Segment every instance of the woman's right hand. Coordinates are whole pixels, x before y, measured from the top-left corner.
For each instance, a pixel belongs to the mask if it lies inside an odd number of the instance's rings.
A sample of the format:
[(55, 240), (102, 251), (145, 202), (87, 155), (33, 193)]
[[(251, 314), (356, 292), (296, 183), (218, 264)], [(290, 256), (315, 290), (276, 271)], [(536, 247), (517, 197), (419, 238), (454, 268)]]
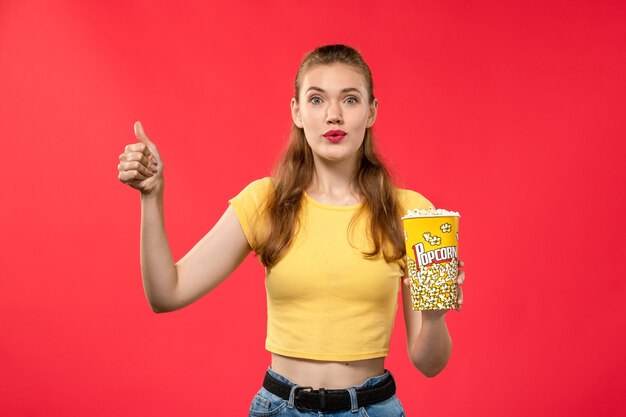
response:
[(118, 178), (121, 182), (139, 190), (144, 195), (155, 194), (163, 189), (163, 165), (156, 146), (147, 137), (140, 122), (135, 122), (134, 127), (135, 136), (139, 142), (127, 145), (124, 152), (119, 156), (120, 162), (118, 169), (119, 173)]

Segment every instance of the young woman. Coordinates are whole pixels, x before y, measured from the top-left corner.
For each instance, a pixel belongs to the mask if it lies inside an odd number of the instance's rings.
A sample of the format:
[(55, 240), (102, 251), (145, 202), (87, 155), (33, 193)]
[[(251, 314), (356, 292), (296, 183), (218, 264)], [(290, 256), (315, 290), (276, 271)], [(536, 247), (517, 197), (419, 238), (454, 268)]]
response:
[[(412, 311), (405, 269), (405, 242), (400, 218), (410, 209), (434, 207), (420, 193), (396, 188), (375, 150), (372, 126), (378, 113), (370, 69), (356, 50), (344, 45), (325, 45), (314, 50), (304, 58), (297, 73), (291, 107), (293, 124), (288, 146), (273, 175), (252, 182), (236, 196), (215, 226), (181, 260), (174, 264), (164, 227), (163, 214), (163, 163), (156, 147), (146, 136), (139, 121), (134, 125), (138, 142), (127, 146), (118, 168), (120, 181), (142, 191), (141, 262), (144, 289), (154, 312), (168, 312), (184, 307), (205, 295), (227, 278), (252, 250), (266, 267), (268, 318), (266, 347), (273, 355), (262, 386), (251, 403), (250, 416), (317, 416), (320, 411), (326, 416), (404, 416), (391, 373), (384, 367), (397, 305), (397, 294), (401, 287), (409, 353), (413, 365), (428, 378), (436, 375), (447, 365), (451, 350), (451, 340), (443, 317), (448, 310)], [(457, 278), (460, 285), (465, 278), (462, 270)], [(459, 289), (459, 308), (463, 297)]]

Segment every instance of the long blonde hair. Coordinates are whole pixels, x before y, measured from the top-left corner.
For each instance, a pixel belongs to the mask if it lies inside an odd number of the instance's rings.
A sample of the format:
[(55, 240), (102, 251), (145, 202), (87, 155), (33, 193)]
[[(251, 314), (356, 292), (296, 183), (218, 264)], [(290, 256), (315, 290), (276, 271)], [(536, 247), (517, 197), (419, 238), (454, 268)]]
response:
[[(292, 124), (289, 141), (285, 151), (274, 168), (274, 192), (269, 195), (263, 210), (268, 224), (268, 231), (257, 244), (256, 252), (262, 264), (270, 270), (285, 254), (291, 244), (299, 223), (299, 216), (305, 191), (312, 181), (315, 169), (312, 151), (306, 140), (304, 130)], [(373, 250), (362, 254), (368, 259), (376, 258), (381, 251), (387, 262), (402, 259), (406, 253), (401, 222), (402, 210), (397, 200), (396, 191), (389, 173), (375, 149), (372, 128), (366, 128), (364, 140), (359, 150), (356, 183), (363, 200), (363, 204), (352, 219), (350, 226), (360, 216), (366, 213), (370, 214), (369, 236), (373, 244)], [(298, 70), (295, 81), (295, 98), (298, 103), (303, 75), (313, 67), (338, 63), (352, 66), (361, 72), (366, 82), (369, 104), (374, 102), (372, 75), (369, 68), (358, 51), (346, 45), (337, 44), (321, 46), (310, 52), (305, 56)]]

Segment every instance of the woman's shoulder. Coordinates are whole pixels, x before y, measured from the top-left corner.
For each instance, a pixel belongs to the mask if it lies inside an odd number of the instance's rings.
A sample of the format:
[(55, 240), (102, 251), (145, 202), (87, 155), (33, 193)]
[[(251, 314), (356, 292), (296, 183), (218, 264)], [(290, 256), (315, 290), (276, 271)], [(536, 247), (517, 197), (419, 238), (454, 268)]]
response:
[(398, 201), (404, 213), (406, 211), (416, 209), (435, 209), (434, 205), (425, 197), (420, 193), (413, 190), (397, 188)]
[(273, 180), (269, 177), (264, 177), (252, 181), (246, 185), (243, 189), (241, 189), (237, 195), (229, 200), (230, 203), (233, 203), (246, 206), (251, 204), (256, 207), (260, 205), (272, 191), (273, 187)]
[(251, 181), (246, 187), (247, 188), (268, 188), (274, 185), (274, 179), (268, 176), (260, 178)]
[(247, 184), (242, 191), (243, 192), (258, 194), (264, 194), (270, 191), (274, 186), (274, 180), (270, 177), (264, 177), (262, 178), (256, 179)]

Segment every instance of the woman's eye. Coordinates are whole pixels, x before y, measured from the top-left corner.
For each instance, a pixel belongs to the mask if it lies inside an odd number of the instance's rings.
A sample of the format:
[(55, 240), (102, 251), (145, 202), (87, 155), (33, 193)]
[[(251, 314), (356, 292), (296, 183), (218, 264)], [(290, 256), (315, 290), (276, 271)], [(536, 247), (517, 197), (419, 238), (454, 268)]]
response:
[(358, 102), (356, 98), (352, 97), (350, 97), (346, 99), (346, 101), (351, 100), (350, 104), (356, 104)]
[[(312, 97), (310, 100), (311, 103), (315, 104), (319, 104), (321, 101), (322, 100), (318, 97)], [(315, 101), (316, 100), (318, 101)]]

